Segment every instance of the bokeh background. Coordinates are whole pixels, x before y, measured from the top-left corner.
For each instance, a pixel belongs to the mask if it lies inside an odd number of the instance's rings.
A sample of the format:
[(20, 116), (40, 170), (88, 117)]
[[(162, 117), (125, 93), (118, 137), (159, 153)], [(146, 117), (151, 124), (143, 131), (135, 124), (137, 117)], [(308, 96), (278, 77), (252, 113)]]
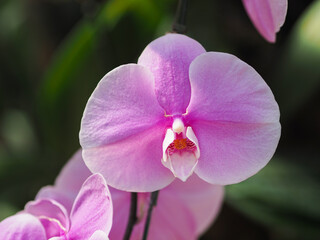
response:
[[(116, 66), (136, 61), (143, 48), (155, 38), (171, 30), (177, 4), (176, 0), (0, 0), (0, 220), (22, 209), (26, 202), (33, 199), (38, 190), (45, 185), (52, 184), (60, 169), (79, 147), (78, 135), (82, 113), (88, 98), (102, 76)], [(187, 19), (188, 35), (197, 40), (209, 51), (222, 51), (234, 54), (251, 65), (262, 75), (273, 91), (281, 109), (282, 136), (276, 154), (269, 164), (257, 175), (239, 184), (226, 187), (226, 200), (219, 217), (202, 239), (247, 240), (259, 239), (266, 240), (320, 240), (320, 234), (320, 0), (290, 0), (286, 22), (277, 36), (277, 44), (269, 44), (258, 34), (247, 16), (240, 0), (226, 1), (214, 0), (190, 1)]]

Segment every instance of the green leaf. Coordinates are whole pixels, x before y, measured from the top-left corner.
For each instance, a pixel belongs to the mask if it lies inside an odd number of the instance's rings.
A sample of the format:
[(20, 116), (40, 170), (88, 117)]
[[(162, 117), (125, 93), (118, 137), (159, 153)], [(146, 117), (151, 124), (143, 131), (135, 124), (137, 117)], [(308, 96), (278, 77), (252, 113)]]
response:
[(45, 108), (51, 107), (55, 104), (66, 89), (74, 83), (78, 74), (80, 74), (80, 70), (84, 67), (86, 62), (88, 61), (101, 34), (102, 33), (113, 28), (119, 20), (126, 12), (131, 5), (133, 1), (113, 0), (106, 3), (93, 21), (85, 19), (79, 22), (56, 52), (45, 74), (42, 87), (40, 90), (40, 100)]
[(278, 97), (279, 104), (284, 117), (286, 118), (292, 116), (299, 108), (303, 106), (317, 90), (320, 86), (320, 24), (320, 0), (316, 0), (311, 5), (298, 21), (294, 28), (290, 38), (288, 47), (284, 53), (278, 72), (280, 73), (277, 77), (276, 86), (280, 93)]
[(250, 217), (279, 231), (286, 231), (289, 229), (297, 235), (302, 233), (308, 235), (312, 240), (315, 233), (320, 234), (318, 227), (320, 223), (320, 184), (319, 180), (302, 166), (292, 164), (275, 158), (260, 172), (256, 175), (241, 183), (229, 186), (226, 189), (227, 200), (230, 204)]
[(12, 205), (6, 202), (1, 202), (0, 200), (0, 221), (1, 221), (6, 218), (14, 214), (19, 210)]

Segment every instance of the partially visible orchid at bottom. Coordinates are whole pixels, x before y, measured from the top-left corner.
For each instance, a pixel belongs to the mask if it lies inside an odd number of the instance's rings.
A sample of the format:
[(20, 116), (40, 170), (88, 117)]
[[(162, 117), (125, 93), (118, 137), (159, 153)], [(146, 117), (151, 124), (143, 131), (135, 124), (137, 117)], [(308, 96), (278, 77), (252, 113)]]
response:
[[(200, 236), (212, 223), (219, 211), (223, 200), (224, 190), (222, 186), (212, 185), (203, 181), (195, 175), (184, 183), (179, 180), (174, 181), (172, 184), (160, 191), (157, 205), (153, 211), (148, 237), (148, 239), (157, 240), (165, 239), (167, 240), (176, 239), (193, 240)], [(37, 196), (37, 199), (46, 198), (54, 199), (62, 204), (66, 206), (70, 206), (74, 199), (82, 183), (91, 173), (84, 163), (81, 154), (81, 149), (72, 158), (63, 169), (57, 178), (54, 186), (44, 187)], [(113, 224), (109, 236), (111, 240), (123, 239), (129, 214), (130, 202), (130, 193), (122, 191), (109, 187), (112, 197), (114, 214), (113, 215)], [(134, 228), (130, 240), (141, 240), (145, 223), (150, 197), (150, 193), (138, 193), (138, 209), (137, 213), (138, 221)]]
[[(3, 240), (109, 240), (108, 235), (111, 230), (113, 209), (110, 193), (103, 177), (99, 174), (89, 175), (86, 176), (87, 180), (83, 181), (75, 193), (71, 202), (64, 206), (65, 201), (58, 201), (54, 198), (50, 198), (39, 193), (35, 201), (27, 203), (24, 210), (13, 216), (7, 218), (0, 223), (0, 239)], [(68, 192), (63, 193), (68, 195)]]

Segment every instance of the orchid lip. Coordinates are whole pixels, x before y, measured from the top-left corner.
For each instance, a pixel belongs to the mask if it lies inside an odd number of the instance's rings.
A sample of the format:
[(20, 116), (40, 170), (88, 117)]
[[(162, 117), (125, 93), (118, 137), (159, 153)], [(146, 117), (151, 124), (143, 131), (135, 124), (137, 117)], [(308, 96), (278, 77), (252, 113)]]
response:
[(192, 174), (198, 162), (199, 156), (200, 158), (200, 153), (198, 141), (191, 127), (189, 126), (186, 128), (183, 122), (180, 118), (175, 118), (172, 125), (172, 129), (167, 129), (165, 138), (163, 142), (163, 151), (162, 164), (169, 169), (170, 169), (174, 176), (182, 180), (182, 181), (186, 181)]
[(60, 231), (60, 236), (61, 234), (64, 235), (67, 233), (67, 229), (62, 225), (60, 221), (54, 218), (52, 218), (45, 216), (38, 216), (38, 219), (44, 219), (57, 224), (62, 231), (63, 232)]

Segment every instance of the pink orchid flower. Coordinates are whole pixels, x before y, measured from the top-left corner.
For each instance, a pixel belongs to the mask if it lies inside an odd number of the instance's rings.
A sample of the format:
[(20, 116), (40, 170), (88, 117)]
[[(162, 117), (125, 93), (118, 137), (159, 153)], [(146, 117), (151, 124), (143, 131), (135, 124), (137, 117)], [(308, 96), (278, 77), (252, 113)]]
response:
[(176, 177), (184, 181), (194, 172), (202, 179), (210, 183), (222, 185), (237, 183), (253, 175), (266, 165), (274, 153), (280, 137), (279, 108), (269, 87), (254, 69), (233, 55), (216, 52), (208, 52), (196, 41), (184, 35), (176, 34), (168, 34), (150, 43), (142, 53), (137, 64), (123, 65), (111, 71), (103, 77), (89, 99), (83, 115), (80, 133), (80, 142), (83, 148), (83, 158), (90, 171), (102, 173), (109, 185), (122, 190), (140, 192), (151, 192), (167, 186)]
[(272, 43), (276, 41), (276, 34), (280, 29), (280, 28), (284, 23), (287, 11), (287, 7), (288, 3), (287, 0), (242, 0), (245, 8), (251, 20), (256, 28), (263, 37), (268, 41)]
[[(169, 240), (174, 239), (194, 240), (206, 231), (216, 217), (220, 209), (223, 198), (223, 187), (206, 183), (194, 175), (184, 183), (180, 181), (175, 181), (170, 185), (162, 190), (159, 194), (158, 204), (154, 209), (148, 236), (148, 239), (156, 240), (165, 239)], [(37, 198), (50, 198), (55, 200), (66, 206), (70, 206), (82, 183), (91, 173), (84, 163), (81, 154), (79, 150), (66, 165), (56, 179), (55, 186), (43, 188), (39, 193)], [(114, 214), (112, 228), (109, 236), (111, 240), (117, 240), (123, 238), (129, 214), (130, 202), (130, 193), (114, 189), (109, 187), (112, 197)], [(144, 226), (150, 193), (138, 193), (138, 221), (131, 236), (131, 240), (138, 240), (142, 239), (142, 233)]]
[(112, 223), (112, 203), (109, 191), (104, 179), (100, 174), (96, 174), (89, 177), (78, 189), (74, 194), (73, 204), (70, 213), (63, 205), (63, 203), (47, 197), (38, 197), (37, 200), (29, 202), (25, 207), (24, 211), (21, 212), (4, 220), (0, 224), (0, 239), (11, 240), (32, 240), (30, 239), (40, 240), (108, 240), (108, 234), (110, 231)]

